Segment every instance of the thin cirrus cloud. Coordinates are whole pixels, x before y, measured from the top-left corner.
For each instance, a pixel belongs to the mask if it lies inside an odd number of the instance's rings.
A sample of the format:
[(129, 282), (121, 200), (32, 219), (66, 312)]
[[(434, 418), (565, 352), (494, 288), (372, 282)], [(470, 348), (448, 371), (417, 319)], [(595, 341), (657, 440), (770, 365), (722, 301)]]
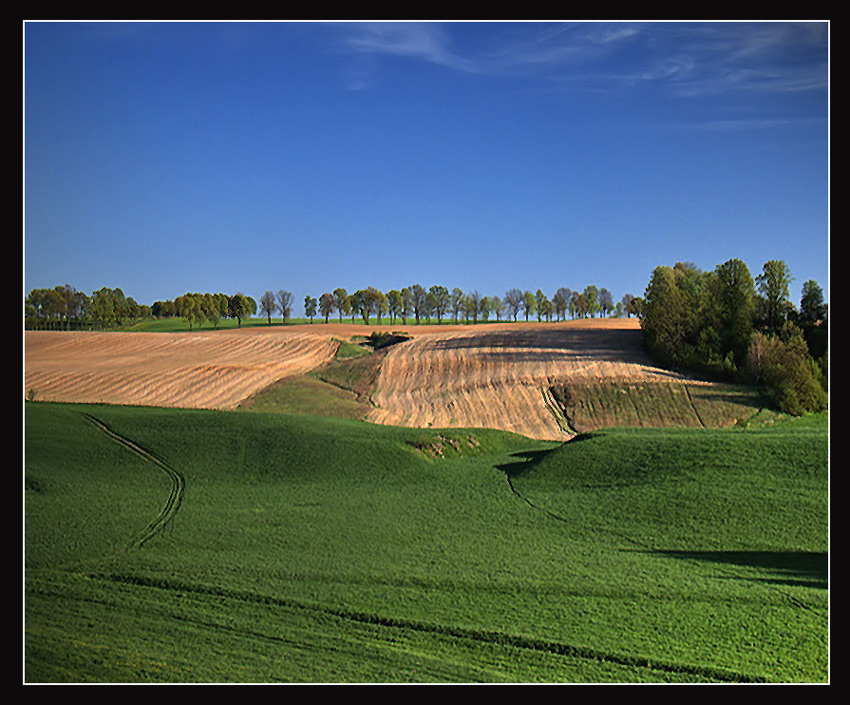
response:
[[(459, 23), (381, 22), (345, 25), (347, 49), (370, 62), (361, 64), (361, 79), (384, 58), (401, 57), (440, 66), (453, 71), (499, 78), (538, 78), (561, 90), (612, 91), (651, 84), (665, 86), (679, 96), (709, 95), (733, 91), (772, 93), (826, 89), (828, 82), (828, 26), (825, 22), (805, 23), (771, 22), (758, 23), (718, 22), (646, 23), (577, 22), (557, 23)], [(365, 88), (370, 84), (364, 79), (356, 87)]]
[(476, 72), (475, 62), (450, 50), (450, 35), (439, 25), (424, 23), (369, 23), (348, 25), (351, 31), (345, 42), (347, 47), (356, 53), (371, 57), (386, 56), (404, 57), (438, 65), (458, 71)]

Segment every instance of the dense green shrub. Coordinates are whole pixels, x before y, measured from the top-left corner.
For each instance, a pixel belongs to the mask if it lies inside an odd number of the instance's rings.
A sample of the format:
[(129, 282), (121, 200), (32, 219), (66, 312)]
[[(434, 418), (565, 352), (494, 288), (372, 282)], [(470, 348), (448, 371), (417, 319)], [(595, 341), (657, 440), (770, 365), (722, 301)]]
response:
[(751, 339), (747, 361), (747, 374), (754, 383), (764, 386), (771, 401), (779, 410), (796, 415), (801, 415), (808, 412), (825, 410), (827, 403), (827, 395), (821, 382), (822, 372), (810, 355), (801, 331), (790, 323), (786, 323), (780, 336), (770, 336), (760, 332), (754, 333)]

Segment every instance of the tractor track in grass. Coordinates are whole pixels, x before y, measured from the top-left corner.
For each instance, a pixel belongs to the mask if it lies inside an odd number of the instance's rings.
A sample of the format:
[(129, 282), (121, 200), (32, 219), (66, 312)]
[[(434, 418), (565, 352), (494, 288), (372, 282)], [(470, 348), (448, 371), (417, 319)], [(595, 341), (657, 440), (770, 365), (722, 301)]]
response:
[(554, 640), (496, 631), (425, 622), (341, 608), (337, 608), (222, 587), (197, 585), (178, 581), (150, 577), (115, 574), (89, 574), (89, 578), (142, 587), (221, 597), (251, 603), (297, 610), (330, 616), (351, 622), (393, 629), (400, 629), (432, 634), (440, 637), (528, 650), (657, 672), (696, 677), (710, 681), (733, 683), (764, 683), (767, 679), (717, 667), (669, 662), (653, 658), (604, 651), (587, 647), (577, 646)]
[(152, 521), (132, 538), (127, 545), (127, 550), (140, 547), (159, 532), (173, 519), (180, 507), (185, 491), (185, 480), (181, 474), (151, 452), (143, 448), (131, 440), (119, 434), (98, 418), (90, 414), (84, 414), (85, 418), (110, 438), (154, 465), (166, 475), (170, 482), (169, 496), (160, 511)]

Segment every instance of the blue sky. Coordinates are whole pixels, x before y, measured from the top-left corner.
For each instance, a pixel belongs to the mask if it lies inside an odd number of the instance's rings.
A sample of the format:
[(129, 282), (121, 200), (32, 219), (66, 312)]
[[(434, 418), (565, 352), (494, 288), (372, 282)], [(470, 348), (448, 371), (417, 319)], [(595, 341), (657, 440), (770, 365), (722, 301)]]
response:
[(791, 300), (798, 305), (803, 282), (816, 279), (828, 299), (829, 217), (829, 25), (825, 23), (408, 22), (129, 23), (27, 22), (24, 26), (24, 289), (70, 284), (86, 294), (107, 285), (146, 305), (190, 292), (242, 292), (257, 299), (267, 290), (292, 290), (300, 311), (304, 295), (374, 286), (384, 291), (418, 283), (502, 296), (506, 289), (609, 288), (616, 301), (626, 293), (642, 295), (656, 265), (687, 261), (707, 271), (732, 258), (742, 259), (755, 277), (768, 259), (784, 259), (792, 272)]

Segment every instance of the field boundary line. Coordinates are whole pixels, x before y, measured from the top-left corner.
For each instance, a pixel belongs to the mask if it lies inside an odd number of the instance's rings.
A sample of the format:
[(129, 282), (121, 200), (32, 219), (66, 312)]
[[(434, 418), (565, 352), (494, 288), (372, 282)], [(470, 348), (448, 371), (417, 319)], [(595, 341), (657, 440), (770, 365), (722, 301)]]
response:
[(226, 588), (204, 586), (149, 577), (112, 574), (96, 574), (89, 577), (138, 586), (216, 596), (258, 604), (275, 606), (291, 609), (304, 609), (359, 623), (391, 628), (408, 629), (450, 638), (463, 639), (559, 655), (663, 672), (696, 676), (715, 681), (734, 683), (765, 683), (767, 679), (716, 667), (676, 663), (645, 657), (607, 652), (588, 647), (576, 646), (557, 641), (497, 631), (443, 625), (331, 607)]
[(684, 389), (688, 398), (690, 405), (700, 424), (703, 428), (707, 427), (701, 416), (696, 408), (691, 395), (690, 390), (687, 384), (683, 384)]
[(153, 520), (128, 543), (127, 549), (140, 547), (159, 532), (173, 519), (180, 507), (185, 491), (185, 480), (182, 475), (152, 453), (110, 428), (106, 423), (92, 415), (87, 413), (83, 415), (96, 427), (112, 439), (124, 447), (140, 456), (145, 460), (153, 464), (163, 471), (170, 481), (170, 489), (168, 498), (160, 511)]

